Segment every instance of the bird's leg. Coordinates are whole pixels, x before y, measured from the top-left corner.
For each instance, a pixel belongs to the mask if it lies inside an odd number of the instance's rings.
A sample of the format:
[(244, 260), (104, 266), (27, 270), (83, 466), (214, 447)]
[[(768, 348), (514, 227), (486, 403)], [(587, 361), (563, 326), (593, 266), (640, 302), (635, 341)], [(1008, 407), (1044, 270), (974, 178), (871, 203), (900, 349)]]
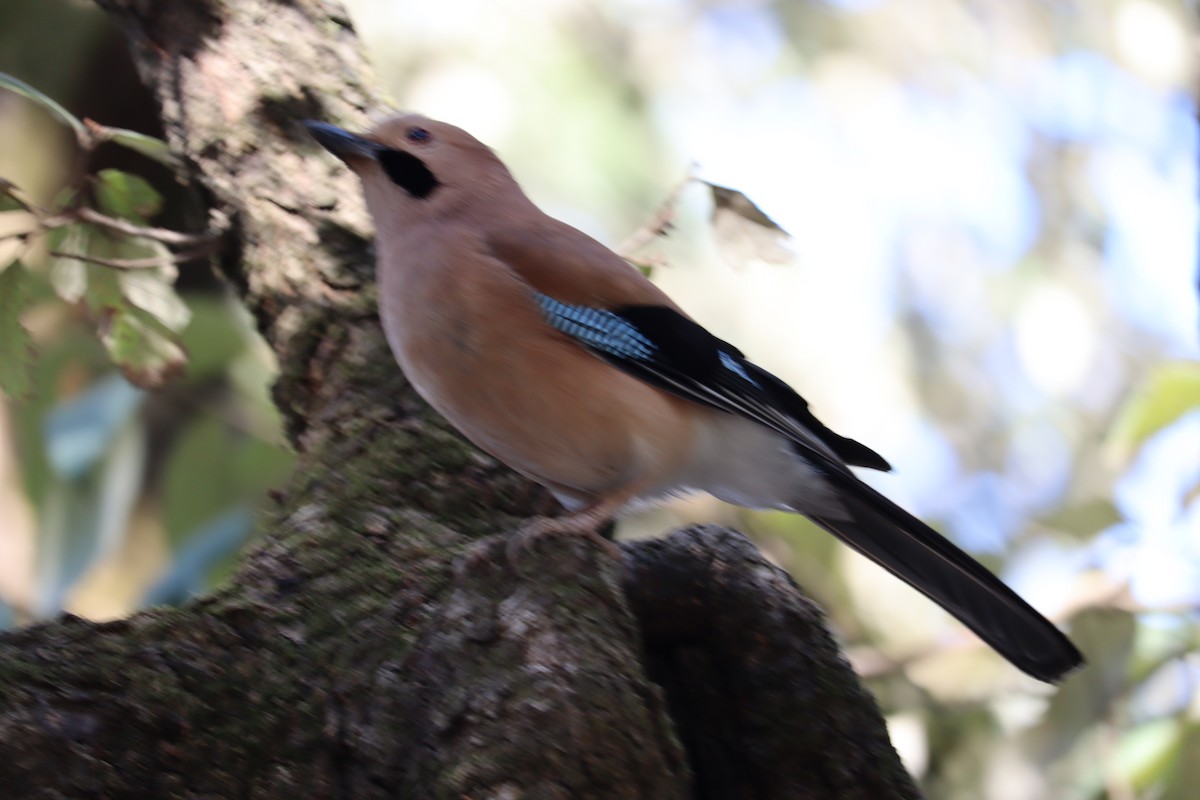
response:
[(628, 486), (612, 494), (600, 498), (577, 512), (559, 517), (539, 517), (526, 524), (506, 544), (506, 557), (515, 570), (519, 556), (524, 549), (543, 537), (560, 533), (583, 535), (599, 545), (613, 558), (622, 558), (619, 547), (600, 533), (600, 529), (625, 505), (640, 492), (640, 486)]

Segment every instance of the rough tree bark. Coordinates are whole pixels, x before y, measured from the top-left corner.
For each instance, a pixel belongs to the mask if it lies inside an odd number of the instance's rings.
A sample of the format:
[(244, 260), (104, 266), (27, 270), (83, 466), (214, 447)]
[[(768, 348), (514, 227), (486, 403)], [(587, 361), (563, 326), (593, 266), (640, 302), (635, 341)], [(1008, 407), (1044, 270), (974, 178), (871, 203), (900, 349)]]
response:
[(879, 710), (839, 654), (815, 606), (738, 533), (713, 527), (685, 530), (657, 542), (623, 545), (623, 565), (586, 543), (551, 540), (528, 556), (527, 576), (515, 575), (501, 556), (503, 536), (527, 516), (550, 508), (544, 493), (472, 449), (415, 397), (387, 352), (374, 312), (369, 228), (352, 176), (319, 154), (296, 121), (309, 116), (357, 126), (386, 105), (342, 8), (324, 0), (98, 0), (127, 31), (143, 78), (156, 95), (170, 143), (186, 158), (188, 179), (234, 227), (221, 264), (279, 358), (276, 394), (301, 463), (264, 538), (226, 588), (179, 609), (153, 610), (110, 625), (67, 618), (0, 637), (0, 795), (6, 797), (419, 798), (911, 798), (918, 794), (886, 737)]

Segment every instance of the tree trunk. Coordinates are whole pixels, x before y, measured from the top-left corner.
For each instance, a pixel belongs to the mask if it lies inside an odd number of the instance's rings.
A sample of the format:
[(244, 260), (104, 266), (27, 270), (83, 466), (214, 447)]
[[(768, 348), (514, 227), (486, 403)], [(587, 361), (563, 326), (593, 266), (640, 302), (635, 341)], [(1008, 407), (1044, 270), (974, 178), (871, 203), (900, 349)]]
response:
[(518, 575), (503, 556), (503, 538), (527, 516), (553, 508), (545, 493), (473, 449), (416, 398), (388, 353), (375, 313), (369, 226), (354, 177), (321, 155), (297, 121), (317, 117), (357, 127), (386, 106), (343, 9), (327, 0), (98, 0), (125, 28), (143, 78), (159, 100), (164, 130), (214, 213), (232, 221), (233, 235), (220, 263), (280, 361), (275, 394), (301, 461), (263, 540), (224, 589), (181, 608), (152, 610), (109, 625), (68, 618), (0, 636), (0, 794), (5, 797), (410, 798), (907, 798), (919, 796), (890, 745), (877, 707), (837, 651), (818, 610), (740, 534), (719, 528), (686, 529), (660, 541), (622, 545), (623, 564), (586, 542), (552, 538), (526, 554)]

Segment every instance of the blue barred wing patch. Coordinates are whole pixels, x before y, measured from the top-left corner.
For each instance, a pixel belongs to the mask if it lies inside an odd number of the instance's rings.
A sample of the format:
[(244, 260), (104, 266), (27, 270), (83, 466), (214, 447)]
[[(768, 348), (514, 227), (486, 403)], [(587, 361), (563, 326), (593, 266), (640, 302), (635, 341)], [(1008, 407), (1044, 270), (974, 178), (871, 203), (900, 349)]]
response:
[(631, 323), (614, 313), (606, 310), (564, 303), (539, 292), (536, 297), (544, 317), (552, 327), (578, 340), (589, 347), (616, 357), (646, 361), (652, 359), (656, 346)]
[(760, 384), (752, 378), (750, 376), (742, 365), (732, 356), (723, 350), (718, 352), (719, 359), (723, 367), (737, 375), (755, 387), (761, 388)]

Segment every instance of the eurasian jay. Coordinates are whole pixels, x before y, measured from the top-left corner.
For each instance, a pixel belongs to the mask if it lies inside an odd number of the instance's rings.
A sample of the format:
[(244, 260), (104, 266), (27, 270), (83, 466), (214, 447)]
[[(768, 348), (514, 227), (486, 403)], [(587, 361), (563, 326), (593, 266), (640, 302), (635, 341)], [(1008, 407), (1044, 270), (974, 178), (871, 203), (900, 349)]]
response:
[(570, 532), (590, 535), (631, 502), (697, 489), (737, 505), (799, 512), (943, 606), (1016, 666), (1040, 680), (1054, 681), (1083, 663), (1080, 653), (1058, 629), (965, 552), (855, 477), (849, 466), (888, 470), (889, 464), (872, 450), (823, 426), (795, 391), (697, 323), (633, 266), (594, 239), (538, 210), (493, 151), (458, 127), (416, 115), (400, 115), (360, 136), (321, 122), (305, 122), (314, 139), (358, 173), (376, 229), (380, 316), (391, 350), (417, 392), (476, 445), (551, 491), (570, 513), (533, 522), (523, 535)]

